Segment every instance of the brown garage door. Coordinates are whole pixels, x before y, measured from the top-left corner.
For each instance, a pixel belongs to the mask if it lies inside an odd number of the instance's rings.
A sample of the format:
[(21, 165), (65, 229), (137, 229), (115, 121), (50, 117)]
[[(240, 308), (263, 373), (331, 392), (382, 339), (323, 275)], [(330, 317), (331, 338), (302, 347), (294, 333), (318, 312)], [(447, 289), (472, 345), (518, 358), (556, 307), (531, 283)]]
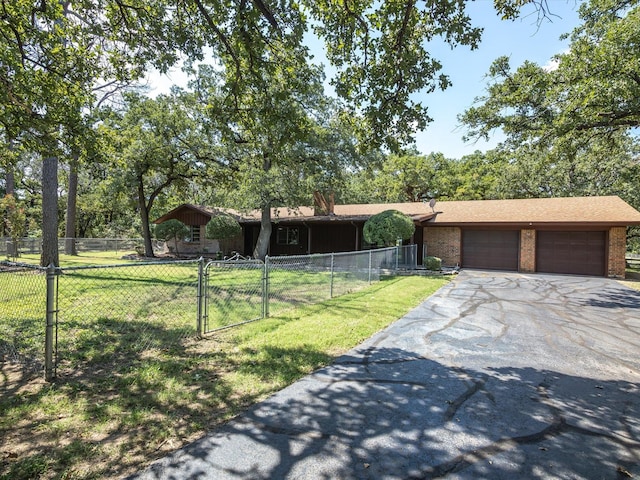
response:
[(462, 266), (466, 268), (474, 268), (518, 271), (519, 244), (519, 231), (515, 230), (463, 230), (462, 239)]
[(536, 270), (540, 272), (603, 276), (605, 272), (606, 238), (606, 232), (602, 231), (538, 231), (536, 243)]

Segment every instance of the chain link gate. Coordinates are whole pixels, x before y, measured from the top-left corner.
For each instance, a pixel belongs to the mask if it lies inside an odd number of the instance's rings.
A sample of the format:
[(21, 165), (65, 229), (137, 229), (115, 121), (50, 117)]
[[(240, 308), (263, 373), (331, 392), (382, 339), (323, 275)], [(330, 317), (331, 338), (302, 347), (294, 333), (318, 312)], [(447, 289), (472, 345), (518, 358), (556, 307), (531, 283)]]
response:
[(265, 264), (259, 260), (243, 260), (239, 261), (211, 261), (201, 264), (201, 283), (199, 291), (199, 320), (198, 330), (200, 334), (209, 333), (218, 330), (257, 320), (268, 316), (266, 302), (268, 286), (268, 280), (265, 274)]

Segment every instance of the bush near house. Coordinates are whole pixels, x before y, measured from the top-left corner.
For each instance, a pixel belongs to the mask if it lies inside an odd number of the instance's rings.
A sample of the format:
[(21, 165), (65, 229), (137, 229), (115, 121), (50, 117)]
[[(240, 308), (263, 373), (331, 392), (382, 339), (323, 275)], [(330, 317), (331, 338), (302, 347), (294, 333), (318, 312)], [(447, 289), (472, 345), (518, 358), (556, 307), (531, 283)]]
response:
[(424, 266), (425, 266), (427, 270), (437, 271), (441, 270), (442, 264), (442, 259), (434, 256), (427, 256), (424, 260)]
[(368, 243), (380, 246), (394, 246), (398, 240), (407, 240), (412, 236), (415, 230), (415, 226), (412, 219), (398, 210), (386, 210), (369, 218), (364, 224), (363, 233), (365, 239)]
[(207, 238), (221, 240), (236, 237), (242, 233), (242, 229), (237, 220), (230, 215), (226, 214), (219, 214), (210, 219), (206, 227), (206, 234)]
[(183, 223), (175, 219), (171, 219), (159, 224), (155, 228), (155, 235), (157, 239), (167, 241), (173, 240), (174, 242), (176, 255), (178, 252), (178, 241), (188, 236), (189, 234), (189, 228)]

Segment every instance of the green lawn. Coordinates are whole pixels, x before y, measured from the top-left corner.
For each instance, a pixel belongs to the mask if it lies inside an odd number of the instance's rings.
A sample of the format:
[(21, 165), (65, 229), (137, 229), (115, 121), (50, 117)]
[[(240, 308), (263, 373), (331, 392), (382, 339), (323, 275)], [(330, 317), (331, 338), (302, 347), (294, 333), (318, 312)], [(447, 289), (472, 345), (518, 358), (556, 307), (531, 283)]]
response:
[[(126, 256), (135, 254), (135, 251), (98, 251), (80, 252), (77, 256), (73, 256), (64, 254), (60, 254), (59, 259), (61, 267), (93, 265), (106, 265), (126, 263), (132, 263), (132, 260), (122, 259)], [(40, 254), (22, 254), (15, 261), (29, 264), (38, 265), (40, 261)]]
[[(65, 346), (76, 353), (63, 356), (58, 381), (49, 384), (8, 362), (1, 363), (0, 418), (0, 479), (63, 478), (67, 479), (116, 478), (142, 468), (155, 459), (198, 437), (206, 430), (225, 421), (251, 405), (332, 360), (401, 316), (448, 281), (441, 278), (401, 277), (386, 279), (362, 290), (314, 305), (306, 305), (260, 321), (197, 339), (192, 335), (183, 335), (182, 316), (186, 308), (173, 288), (175, 306), (149, 304), (139, 317), (120, 318), (107, 308), (96, 319), (78, 314), (67, 326)], [(103, 288), (105, 297), (99, 297), (91, 285), (70, 304), (82, 304), (73, 312), (87, 311), (110, 296), (141, 295), (129, 285), (117, 290), (118, 278), (113, 278), (113, 285)], [(166, 279), (166, 283), (188, 285), (192, 278), (177, 271)]]

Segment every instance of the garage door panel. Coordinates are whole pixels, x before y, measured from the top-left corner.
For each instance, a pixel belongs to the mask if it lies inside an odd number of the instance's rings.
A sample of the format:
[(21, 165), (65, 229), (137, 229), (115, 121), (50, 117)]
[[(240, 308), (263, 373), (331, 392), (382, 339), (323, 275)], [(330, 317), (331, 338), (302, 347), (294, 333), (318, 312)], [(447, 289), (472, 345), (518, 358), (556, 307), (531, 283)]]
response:
[(536, 270), (539, 272), (590, 275), (604, 276), (606, 261), (606, 231), (571, 231), (567, 232), (545, 231), (538, 231), (536, 245)]
[(462, 235), (462, 266), (466, 268), (475, 268), (518, 271), (519, 245), (519, 231), (515, 230), (463, 230)]

